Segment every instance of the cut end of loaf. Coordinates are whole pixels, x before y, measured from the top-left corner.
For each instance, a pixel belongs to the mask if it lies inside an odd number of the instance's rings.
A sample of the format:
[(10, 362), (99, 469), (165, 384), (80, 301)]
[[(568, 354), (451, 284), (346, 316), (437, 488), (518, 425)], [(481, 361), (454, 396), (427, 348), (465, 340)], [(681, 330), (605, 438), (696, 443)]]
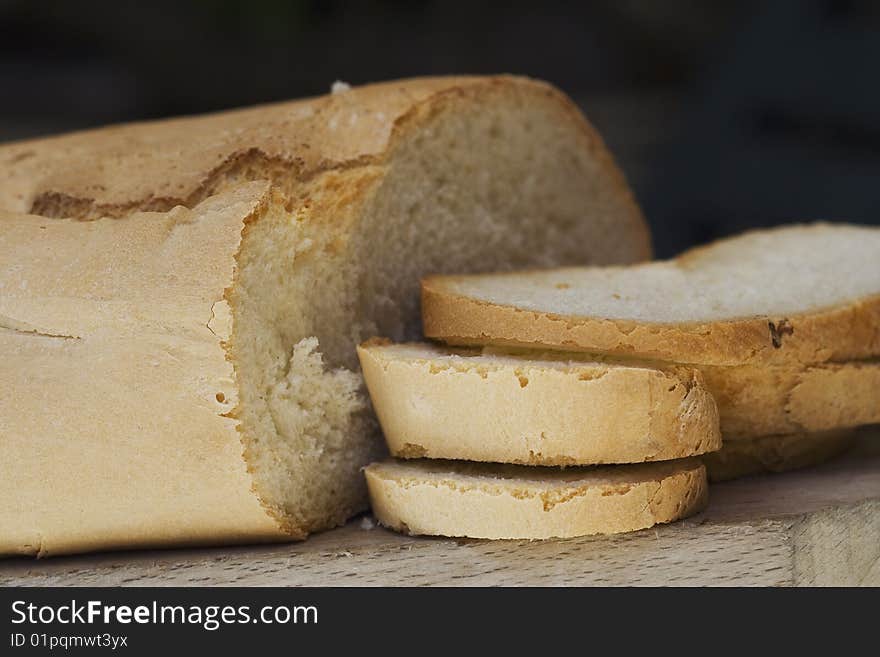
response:
[(365, 489), (359, 471), (365, 461), (383, 454), (374, 437), (375, 430), (359, 374), (327, 359), (306, 310), (310, 300), (306, 290), (315, 282), (304, 275), (313, 248), (320, 248), (306, 230), (298, 230), (298, 219), (276, 195), (261, 218), (245, 226), (235, 285), (229, 293), (234, 311), (234, 329), (229, 348), (239, 385), (239, 404), (234, 413), (239, 420), (246, 461), (257, 493), (267, 510), (292, 537), (304, 538), (309, 532), (337, 525), (365, 508)]

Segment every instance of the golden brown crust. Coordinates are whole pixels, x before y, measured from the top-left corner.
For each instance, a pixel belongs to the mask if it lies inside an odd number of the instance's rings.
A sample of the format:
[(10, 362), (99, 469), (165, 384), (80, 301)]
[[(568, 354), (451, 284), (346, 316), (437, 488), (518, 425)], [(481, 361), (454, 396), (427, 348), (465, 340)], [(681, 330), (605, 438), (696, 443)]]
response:
[[(370, 163), (387, 149), (395, 123), (421, 102), (447, 89), (479, 82), (479, 78), (438, 78), (363, 87), (350, 92), (207, 115), (121, 125), (7, 145), (0, 149), (0, 160), (7, 176), (0, 188), (3, 208), (52, 216), (120, 216), (134, 208), (162, 210), (178, 204), (191, 205), (221, 185), (225, 176), (245, 175), (251, 167), (261, 174), (282, 175), (284, 180), (308, 178), (322, 171)], [(81, 165), (100, 157), (100, 166)]]
[[(258, 221), (266, 206), (267, 184), (250, 183), (188, 210), (85, 223), (0, 213), (5, 242), (0, 241), (0, 267), (6, 287), (0, 298), (0, 345), (5, 365), (0, 371), (0, 441), (5, 455), (0, 464), (0, 553), (47, 555), (114, 548), (281, 540), (303, 535), (294, 528), (284, 531), (262, 506), (245, 463), (236, 420), (229, 411), (237, 404), (239, 387), (224, 346), (231, 328), (223, 291), (230, 285), (244, 221)], [(195, 242), (213, 255), (209, 259), (190, 247)], [(175, 261), (175, 270), (167, 269), (165, 258)]]
[(404, 533), (498, 539), (539, 539), (628, 532), (682, 519), (703, 510), (708, 500), (708, 488), (704, 466), (696, 458), (628, 466), (603, 466), (595, 468), (554, 469), (436, 461), (383, 462), (370, 465), (365, 470), (374, 514), (383, 525)]
[(838, 307), (799, 315), (748, 318), (697, 324), (651, 324), (596, 318), (563, 316), (496, 304), (460, 295), (445, 289), (441, 277), (426, 277), (422, 284), (422, 310), (425, 335), (455, 345), (487, 344), (558, 349), (712, 365), (732, 365), (774, 363), (814, 363), (866, 358), (880, 353), (880, 294)]
[(539, 97), (551, 98), (559, 109), (561, 121), (568, 121), (583, 140), (582, 147), (590, 151), (608, 173), (621, 206), (627, 206), (632, 225), (629, 229), (633, 252), (642, 260), (651, 257), (650, 234), (624, 178), (600, 138), (569, 98), (547, 83), (514, 76), (418, 78), (363, 86), (321, 97), (195, 117), (131, 124), (0, 146), (0, 209), (45, 215), (87, 218), (124, 215), (134, 210), (166, 210), (179, 204), (190, 207), (209, 195), (241, 180), (269, 179), (286, 194), (293, 194), (297, 186), (321, 172), (382, 164), (393, 152), (395, 145), (440, 111), (476, 101), (491, 102), (494, 95), (526, 104)]
[(755, 474), (768, 473), (779, 473), (820, 464), (842, 453), (852, 445), (855, 433), (849, 430), (837, 430), (810, 434), (802, 434), (770, 436), (749, 440), (726, 442), (720, 451), (701, 457), (706, 465), (710, 482), (719, 482)]

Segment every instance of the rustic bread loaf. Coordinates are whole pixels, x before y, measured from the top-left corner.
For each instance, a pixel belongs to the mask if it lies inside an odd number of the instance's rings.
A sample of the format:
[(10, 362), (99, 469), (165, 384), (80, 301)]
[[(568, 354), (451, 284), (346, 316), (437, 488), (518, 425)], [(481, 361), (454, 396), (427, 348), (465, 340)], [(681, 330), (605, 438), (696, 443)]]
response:
[[(361, 468), (382, 448), (357, 372), (356, 343), (378, 333), (401, 339), (419, 334), (418, 279), (427, 272), (477, 271), (583, 262), (633, 262), (650, 256), (648, 233), (632, 195), (597, 135), (567, 98), (546, 84), (517, 77), (425, 79), (356, 88), (326, 97), (207, 116), (113, 127), (0, 147), (0, 208), (33, 215), (0, 214), (0, 334), (6, 342), (2, 405), (4, 473), (0, 516), (2, 551), (51, 553), (124, 546), (297, 537), (338, 524), (367, 505)], [(246, 180), (269, 180), (270, 186), (240, 187)], [(165, 491), (146, 492), (153, 478)], [(54, 484), (44, 472), (65, 472)], [(95, 221), (51, 220), (53, 216)]]
[(716, 405), (695, 369), (686, 367), (661, 369), (564, 359), (550, 353), (532, 358), (500, 354), (484, 354), (477, 350), (452, 350), (425, 343), (394, 344), (377, 338), (361, 345), (358, 350), (366, 385), (392, 455), (407, 458), (419, 457), (543, 465), (584, 465), (669, 460), (717, 450), (722, 446)]
[(761, 437), (757, 439), (725, 442), (721, 450), (702, 457), (707, 469), (709, 480), (713, 482), (724, 481), (755, 474), (783, 472), (820, 464), (842, 453), (853, 444), (855, 433), (851, 430), (834, 430), (809, 434), (797, 434)]
[(565, 469), (435, 460), (388, 461), (371, 464), (365, 470), (374, 514), (383, 525), (404, 533), (498, 539), (538, 539), (627, 532), (681, 519), (700, 511), (709, 499), (705, 469), (697, 457), (664, 462)]
[(880, 229), (840, 224), (813, 224), (754, 231), (687, 252), (675, 259), (626, 267), (571, 268), (466, 276), (431, 276), (422, 282), (424, 334), (452, 344), (499, 344), (543, 347), (651, 358), (674, 362), (725, 365), (776, 363), (811, 363), (866, 358), (880, 354)]

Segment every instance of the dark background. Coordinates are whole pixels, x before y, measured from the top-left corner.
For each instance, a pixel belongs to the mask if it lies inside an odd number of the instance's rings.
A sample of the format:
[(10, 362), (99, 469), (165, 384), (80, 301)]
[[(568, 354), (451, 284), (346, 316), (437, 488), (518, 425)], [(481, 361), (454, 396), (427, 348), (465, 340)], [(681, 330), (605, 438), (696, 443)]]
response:
[(295, 1), (161, 0), (82, 2), (71, 0), (0, 0), (0, 142), (120, 121), (199, 112), (326, 92), (337, 78), (354, 84), (420, 74), (512, 72), (548, 79), (571, 95), (600, 129), (629, 178), (653, 228), (659, 256), (751, 226), (819, 218), (877, 223), (880, 199), (880, 2), (871, 0), (675, 1), (604, 0), (578, 3), (393, 1), (341, 2)]

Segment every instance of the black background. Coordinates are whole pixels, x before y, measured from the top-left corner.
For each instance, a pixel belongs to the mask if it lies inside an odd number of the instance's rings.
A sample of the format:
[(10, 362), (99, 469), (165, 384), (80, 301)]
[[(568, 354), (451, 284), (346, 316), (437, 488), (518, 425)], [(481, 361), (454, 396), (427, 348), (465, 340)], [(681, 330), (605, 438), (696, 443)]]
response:
[(67, 0), (0, 0), (0, 142), (119, 121), (206, 111), (326, 92), (335, 79), (358, 83), (421, 74), (513, 72), (549, 79), (574, 97), (605, 136), (632, 183), (653, 228), (658, 254), (665, 257), (686, 246), (753, 226), (818, 218), (877, 223), (880, 204), (880, 3), (873, 0), (677, 1), (604, 0), (579, 3), (509, 1), (505, 2), (373, 1), (364, 2), (181, 0), (79, 2)]

